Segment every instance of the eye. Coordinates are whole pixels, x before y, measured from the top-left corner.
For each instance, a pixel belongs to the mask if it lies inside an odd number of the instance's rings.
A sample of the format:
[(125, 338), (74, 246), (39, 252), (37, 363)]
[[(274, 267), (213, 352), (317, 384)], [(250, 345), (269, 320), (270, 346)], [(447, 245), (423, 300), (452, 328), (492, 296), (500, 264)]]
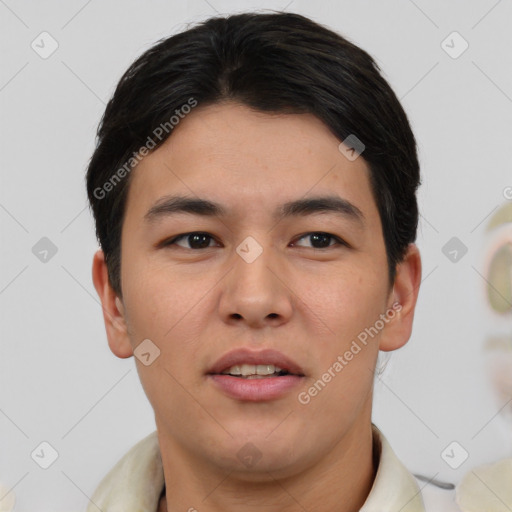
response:
[[(300, 237), (298, 241), (309, 237), (314, 249), (322, 249), (330, 247), (334, 245), (341, 245), (348, 246), (348, 244), (338, 237), (329, 233), (321, 232), (311, 232), (313, 233), (308, 233)], [(336, 244), (330, 244), (329, 241), (334, 240)]]
[[(213, 236), (205, 232), (191, 232), (181, 234), (169, 240), (165, 241), (160, 245), (163, 247), (177, 245), (186, 249), (199, 250), (211, 247), (210, 242), (215, 240)], [(312, 232), (301, 236), (298, 240), (300, 241), (309, 237), (312, 244), (312, 249), (324, 249), (338, 245), (349, 246), (344, 240), (332, 234), (323, 232)], [(189, 246), (185, 246), (178, 243), (183, 240)], [(334, 244), (330, 243), (334, 240)], [(292, 245), (300, 245), (296, 243)]]
[[(207, 233), (203, 232), (192, 232), (190, 233), (184, 233), (177, 236), (169, 240), (162, 243), (162, 246), (166, 246), (177, 245), (186, 249), (204, 249), (210, 247), (210, 241), (215, 239)], [(187, 247), (176, 243), (181, 240), (184, 239), (190, 245)]]

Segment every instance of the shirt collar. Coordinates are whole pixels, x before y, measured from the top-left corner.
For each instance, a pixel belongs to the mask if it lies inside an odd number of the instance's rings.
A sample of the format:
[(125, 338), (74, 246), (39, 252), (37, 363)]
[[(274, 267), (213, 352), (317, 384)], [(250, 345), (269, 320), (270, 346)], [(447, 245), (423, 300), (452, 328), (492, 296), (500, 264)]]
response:
[(372, 424), (375, 451), (380, 452), (380, 458), (376, 476), (371, 491), (360, 512), (425, 512), (420, 490), (416, 480), (397, 457), (383, 434), (376, 426)]
[[(157, 511), (159, 499), (165, 484), (162, 462), (156, 430), (133, 446), (106, 475), (94, 493), (86, 512), (97, 512), (98, 508), (104, 512), (135, 512), (140, 510)], [(371, 491), (360, 512), (425, 512), (420, 490), (415, 479), (396, 456), (384, 436), (377, 427), (372, 425), (375, 452), (380, 454), (377, 472)]]

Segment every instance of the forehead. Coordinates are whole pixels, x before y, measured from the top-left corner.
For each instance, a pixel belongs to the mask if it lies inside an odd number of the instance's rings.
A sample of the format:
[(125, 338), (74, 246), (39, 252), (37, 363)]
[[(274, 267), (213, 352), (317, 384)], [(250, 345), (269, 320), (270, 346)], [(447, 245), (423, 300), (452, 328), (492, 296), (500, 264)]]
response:
[(180, 121), (168, 139), (152, 153), (145, 157), (133, 171), (126, 211), (138, 218), (145, 217), (149, 209), (166, 195), (177, 194), (205, 198), (227, 205), (227, 212), (274, 212), (276, 206), (303, 197), (313, 196), (338, 195), (356, 205), (370, 217), (377, 213), (370, 188), (368, 167), (362, 156), (351, 162), (339, 148), (340, 142), (323, 122), (311, 114), (271, 114), (255, 111), (244, 105), (230, 103), (197, 107)]

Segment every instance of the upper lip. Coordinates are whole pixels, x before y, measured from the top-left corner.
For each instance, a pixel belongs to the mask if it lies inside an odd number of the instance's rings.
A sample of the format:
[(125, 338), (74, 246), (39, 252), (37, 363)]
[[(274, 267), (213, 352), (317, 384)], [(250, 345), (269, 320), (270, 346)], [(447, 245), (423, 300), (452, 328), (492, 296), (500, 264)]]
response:
[(233, 366), (244, 364), (252, 364), (257, 365), (272, 364), (291, 374), (303, 376), (304, 372), (302, 368), (291, 359), (278, 351), (271, 349), (267, 349), (256, 351), (245, 348), (231, 350), (218, 359), (207, 372), (207, 374), (219, 374), (223, 371), (228, 369)]

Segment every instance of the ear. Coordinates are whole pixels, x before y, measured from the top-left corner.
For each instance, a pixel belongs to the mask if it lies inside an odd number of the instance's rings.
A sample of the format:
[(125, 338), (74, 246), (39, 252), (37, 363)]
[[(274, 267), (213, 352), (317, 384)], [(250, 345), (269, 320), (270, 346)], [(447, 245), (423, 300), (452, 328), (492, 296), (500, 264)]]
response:
[(111, 286), (108, 276), (107, 266), (105, 260), (104, 254), (102, 250), (98, 250), (94, 256), (92, 268), (92, 277), (94, 285), (102, 304), (103, 314), (109, 346), (112, 352), (119, 358), (126, 358), (133, 355), (133, 350), (130, 343), (124, 309), (121, 299), (119, 299)]
[[(389, 320), (382, 332), (379, 344), (379, 350), (384, 351), (390, 351), (398, 349), (405, 345), (411, 336), (414, 314), (421, 281), (421, 259), (419, 250), (415, 244), (409, 244), (406, 254), (402, 262), (398, 264), (393, 288), (388, 301)], [(395, 311), (393, 317), (391, 317), (391, 311)]]

